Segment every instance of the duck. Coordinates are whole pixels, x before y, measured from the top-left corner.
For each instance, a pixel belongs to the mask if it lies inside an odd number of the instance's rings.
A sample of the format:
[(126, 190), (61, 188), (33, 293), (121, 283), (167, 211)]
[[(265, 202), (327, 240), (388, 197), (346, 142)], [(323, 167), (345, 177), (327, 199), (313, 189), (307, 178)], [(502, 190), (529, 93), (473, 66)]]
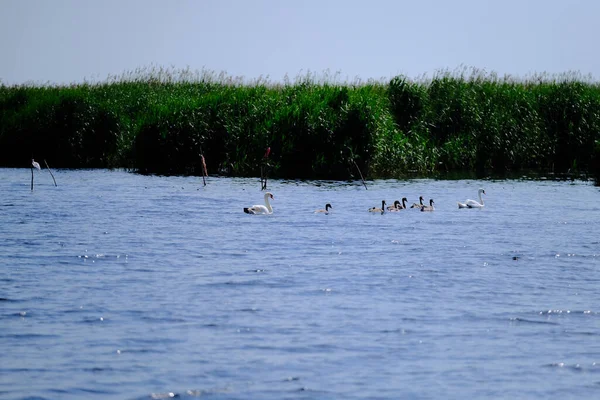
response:
[(332, 208), (331, 204), (327, 203), (325, 206), (325, 209), (318, 209), (313, 212), (315, 213), (320, 213), (329, 214), (329, 209)]
[(272, 206), (270, 204), (269, 199), (273, 199), (274, 201), (274, 195), (270, 192), (266, 192), (264, 195), (264, 199), (265, 205), (254, 205), (250, 207), (246, 207), (242, 210), (248, 214), (272, 214), (273, 212)]
[(484, 189), (480, 188), (478, 191), (479, 202), (475, 200), (467, 199), (464, 203), (458, 202), (458, 208), (483, 208), (484, 206), (484, 202), (482, 198), (482, 194), (486, 194)]
[(382, 204), (381, 208), (375, 207), (369, 208), (368, 211), (371, 212), (375, 213), (378, 212), (382, 214), (383, 214), (385, 210), (385, 206), (386, 204), (385, 200), (382, 200)]
[(419, 199), (419, 203), (413, 203), (410, 208), (422, 208), (424, 206), (423, 203), (423, 196), (420, 196)]
[(407, 208), (406, 206), (407, 198), (405, 197), (402, 198), (402, 203), (399, 203), (401, 202), (397, 200), (394, 202), (394, 206), (388, 206), (388, 211), (392, 212), (396, 212)]
[(435, 210), (434, 206), (434, 202), (433, 199), (430, 199), (430, 204), (429, 206), (425, 205), (424, 204), (421, 208), (422, 213), (424, 211), (433, 211)]

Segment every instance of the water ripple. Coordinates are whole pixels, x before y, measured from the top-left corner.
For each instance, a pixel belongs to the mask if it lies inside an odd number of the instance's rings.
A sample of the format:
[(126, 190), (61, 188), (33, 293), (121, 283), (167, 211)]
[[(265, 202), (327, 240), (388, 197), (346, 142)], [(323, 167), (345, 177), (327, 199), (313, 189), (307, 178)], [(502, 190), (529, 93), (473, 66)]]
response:
[[(213, 177), (205, 188), (196, 177), (143, 176), (119, 171), (56, 171), (63, 184), (52, 191), (42, 185), (31, 194), (20, 169), (0, 170), (2, 222), (0, 232), (0, 350), (3, 362), (0, 369), (4, 389), (0, 397), (85, 398), (119, 399), (128, 398), (259, 398), (269, 400), (288, 398), (512, 398), (597, 397), (595, 357), (600, 353), (597, 289), (600, 279), (598, 190), (586, 182), (480, 180), (383, 180), (370, 182), (368, 191), (358, 182), (269, 181), (276, 213), (266, 218), (245, 215), (241, 208), (263, 199), (257, 180)], [(384, 200), (406, 197), (412, 202), (420, 195), (436, 199), (437, 211), (426, 215), (419, 211), (384, 215), (369, 215), (365, 209)], [(470, 197), (482, 185), (486, 190), (486, 210), (459, 212), (455, 201)], [(331, 201), (335, 212), (325, 217), (311, 213)], [(534, 209), (521, 207), (524, 199), (536, 203)]]
[(527, 319), (519, 317), (510, 318), (511, 323), (512, 322), (519, 322), (533, 324), (560, 325), (556, 322), (549, 321), (535, 320)]

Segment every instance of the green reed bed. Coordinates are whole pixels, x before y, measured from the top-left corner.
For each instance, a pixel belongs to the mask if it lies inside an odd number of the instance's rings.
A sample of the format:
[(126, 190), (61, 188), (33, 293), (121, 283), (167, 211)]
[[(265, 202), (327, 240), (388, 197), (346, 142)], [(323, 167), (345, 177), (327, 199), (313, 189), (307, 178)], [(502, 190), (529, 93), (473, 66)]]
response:
[[(596, 82), (575, 73), (558, 76), (534, 76), (523, 79), (502, 78), (474, 69), (437, 73), (433, 78), (413, 80), (400, 76), (387, 81), (339, 83), (335, 77), (306, 74), (291, 82), (275, 83), (261, 78), (251, 82), (209, 72), (176, 71), (156, 69), (135, 71), (103, 81), (62, 86), (39, 85), (0, 86), (0, 164), (4, 166), (26, 166), (30, 158), (46, 159), (55, 167), (89, 168), (100, 167), (126, 167), (145, 173), (201, 175), (201, 154), (205, 155), (209, 173), (242, 176), (259, 176), (261, 163), (268, 161), (270, 177), (344, 179), (357, 177), (356, 165), (369, 177), (398, 177), (453, 171), (492, 171), (499, 173), (524, 169), (542, 171), (570, 172), (600, 171), (600, 87)], [(269, 160), (262, 159), (267, 147), (271, 148)]]

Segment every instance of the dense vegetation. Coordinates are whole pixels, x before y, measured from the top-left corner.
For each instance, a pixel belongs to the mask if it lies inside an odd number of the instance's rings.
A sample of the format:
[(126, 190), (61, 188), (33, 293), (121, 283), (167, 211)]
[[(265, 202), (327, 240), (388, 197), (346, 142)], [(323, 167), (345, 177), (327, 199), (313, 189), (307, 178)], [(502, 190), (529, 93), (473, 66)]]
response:
[(493, 171), (497, 173), (527, 169), (542, 171), (600, 171), (600, 85), (577, 74), (558, 76), (537, 76), (526, 79), (501, 78), (474, 69), (439, 73), (429, 79), (412, 80), (399, 75), (388, 82), (379, 81), (339, 83), (329, 77), (319, 78), (310, 74), (279, 84), (260, 79), (253, 82), (205, 72), (159, 70), (138, 71), (99, 83), (85, 83), (66, 86), (40, 85), (0, 86), (0, 166), (27, 166), (30, 158), (46, 159), (51, 166), (76, 168), (125, 167), (145, 173), (174, 174), (201, 174), (201, 154), (205, 155), (209, 173), (257, 177), (267, 146), (272, 149), (268, 160), (272, 177), (345, 179), (357, 176), (357, 166), (369, 177), (400, 177), (416, 173), (425, 175), (442, 171)]

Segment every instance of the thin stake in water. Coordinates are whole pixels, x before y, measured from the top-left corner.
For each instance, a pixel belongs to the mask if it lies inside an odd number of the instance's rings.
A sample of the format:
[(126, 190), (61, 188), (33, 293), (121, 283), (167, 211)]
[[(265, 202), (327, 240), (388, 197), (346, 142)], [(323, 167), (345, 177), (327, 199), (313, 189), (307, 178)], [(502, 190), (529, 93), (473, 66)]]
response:
[[(35, 190), (34, 189), (34, 168), (41, 171), (41, 167), (39, 163), (37, 162), (32, 158), (31, 161), (31, 191)], [(55, 178), (46, 160), (44, 158), (44, 162), (46, 166), (46, 167), (50, 174), (54, 182), (55, 186), (56, 187), (57, 187), (57, 183)]]
[(368, 189), (366, 183), (362, 174), (359, 167), (358, 167), (357, 163), (353, 160), (352, 161), (356, 167), (360, 175), (362, 182), (365, 187), (365, 189), (369, 190)]
[(44, 162), (53, 179), (55, 186), (56, 188), (57, 186), (57, 184), (54, 176), (48, 164), (44, 158)]
[(205, 177), (209, 176), (208, 175), (207, 173), (207, 169), (205, 161), (205, 158), (202, 153), (201, 155), (202, 167), (203, 172), (202, 170), (203, 176), (202, 174), (204, 186), (206, 186), (206, 182)]
[(267, 188), (267, 182), (268, 166), (269, 166), (268, 162), (268, 158), (270, 154), (271, 149), (268, 147), (263, 157), (263, 161), (261, 165), (261, 190), (266, 190)]
[(39, 163), (37, 163), (32, 157), (31, 162), (31, 191), (35, 190), (34, 189), (34, 168), (41, 170)]

